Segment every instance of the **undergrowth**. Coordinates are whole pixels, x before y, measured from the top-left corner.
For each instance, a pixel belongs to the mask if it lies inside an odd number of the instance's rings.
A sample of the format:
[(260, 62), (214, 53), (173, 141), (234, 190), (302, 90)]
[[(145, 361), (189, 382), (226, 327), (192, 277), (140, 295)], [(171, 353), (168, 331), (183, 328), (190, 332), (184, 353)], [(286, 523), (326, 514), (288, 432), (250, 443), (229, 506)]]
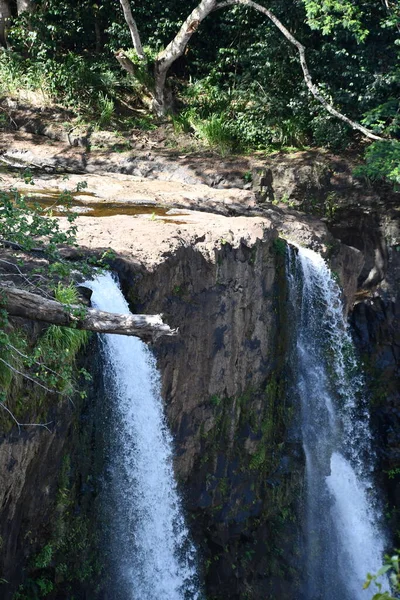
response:
[[(0, 416), (4, 430), (8, 431), (14, 424), (42, 424), (47, 415), (51, 403), (55, 403), (57, 398), (71, 398), (77, 394), (84, 398), (85, 392), (78, 389), (77, 380), (81, 377), (89, 378), (88, 372), (76, 367), (76, 356), (89, 339), (89, 333), (73, 328), (73, 320), (70, 328), (51, 325), (37, 330), (26, 324), (17, 329), (8, 319), (6, 290), (0, 293), (0, 406), (2, 410)], [(72, 263), (62, 258), (58, 248), (60, 244), (75, 245), (75, 222), (76, 214), (71, 210), (72, 194), (64, 191), (59, 200), (67, 209), (66, 215), (70, 226), (63, 230), (47, 209), (28, 201), (15, 190), (0, 193), (0, 239), (5, 246), (12, 244), (20, 250), (5, 260), (0, 258), (0, 266), (7, 268), (2, 277), (13, 277), (14, 283), (38, 294), (35, 282), (39, 282), (40, 293), (54, 296), (72, 316), (78, 319), (84, 316), (86, 309), (80, 302), (74, 283), (72, 271), (78, 269), (87, 276), (91, 273), (93, 266), (105, 266), (107, 252), (99, 259), (87, 259)], [(41, 257), (35, 266), (32, 254)], [(86, 184), (81, 182), (77, 189), (85, 188)]]

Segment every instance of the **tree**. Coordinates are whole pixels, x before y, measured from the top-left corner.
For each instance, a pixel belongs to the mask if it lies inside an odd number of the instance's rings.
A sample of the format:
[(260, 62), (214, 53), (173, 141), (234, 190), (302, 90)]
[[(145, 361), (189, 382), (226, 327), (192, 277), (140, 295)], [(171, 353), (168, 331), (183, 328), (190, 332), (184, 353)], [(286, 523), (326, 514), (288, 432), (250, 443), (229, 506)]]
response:
[(10, 24), (11, 18), (11, 10), (9, 0), (0, 0), (0, 46), (7, 48), (7, 32)]
[[(320, 92), (317, 86), (313, 83), (306, 59), (304, 46), (296, 39), (276, 16), (268, 9), (252, 0), (201, 0), (199, 3), (182, 24), (177, 34), (164, 50), (158, 53), (153, 65), (154, 77), (153, 89), (149, 91), (153, 97), (153, 108), (157, 114), (163, 115), (170, 109), (166, 94), (166, 81), (168, 72), (173, 63), (182, 56), (190, 39), (197, 30), (204, 19), (214, 11), (238, 5), (249, 7), (265, 15), (280, 31), (291, 44), (297, 49), (305, 83), (313, 96), (331, 114), (344, 122), (352, 128), (359, 131), (365, 136), (372, 140), (382, 140), (382, 138), (359, 123), (347, 117), (333, 107)], [(135, 50), (140, 61), (144, 61), (145, 59), (138, 29), (130, 8), (129, 0), (120, 0), (124, 12), (124, 16), (130, 30)], [(120, 53), (118, 57), (122, 66), (132, 73), (136, 70), (129, 58)]]
[[(373, 582), (376, 587), (377, 591), (374, 595), (372, 600), (396, 600), (400, 592), (400, 576), (399, 555), (395, 554), (391, 556), (385, 556), (385, 561), (383, 565), (376, 574), (372, 574), (368, 573), (366, 581), (362, 589), (368, 589)], [(389, 581), (392, 592), (387, 590), (388, 584), (388, 579)]]

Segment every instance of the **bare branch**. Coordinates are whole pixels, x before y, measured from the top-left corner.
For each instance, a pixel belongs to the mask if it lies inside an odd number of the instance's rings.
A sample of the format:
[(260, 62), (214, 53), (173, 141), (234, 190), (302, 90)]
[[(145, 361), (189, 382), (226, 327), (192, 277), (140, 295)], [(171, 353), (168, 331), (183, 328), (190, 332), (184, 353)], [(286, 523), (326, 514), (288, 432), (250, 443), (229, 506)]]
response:
[(0, 111), (1, 110), (6, 113), (7, 116), (12, 123), (16, 130), (17, 128), (18, 130), (18, 126), (17, 124), (12, 117), (9, 111), (4, 108), (5, 107), (0, 107)]
[(50, 393), (53, 393), (62, 395), (63, 394), (59, 391), (51, 388), (49, 388), (41, 383), (37, 380), (31, 377), (25, 373), (17, 369), (5, 360), (4, 359), (0, 357), (0, 362), (1, 362), (7, 366), (11, 371), (19, 375), (37, 385), (42, 388), (46, 391)]
[(16, 263), (2, 259), (0, 259), (0, 262), (15, 267), (19, 276), (29, 285), (33, 286), (50, 299), (51, 297), (50, 295), (37, 284), (33, 282), (24, 274)]
[(18, 427), (19, 430), (22, 427), (42, 427), (46, 429), (50, 434), (51, 432), (49, 428), (48, 425), (52, 424), (52, 422), (48, 422), (43, 424), (41, 423), (20, 423), (12, 412), (4, 403), (0, 401), (0, 405), (11, 417), (14, 421)]
[(305, 48), (288, 30), (273, 13), (263, 6), (251, 0), (226, 0), (216, 5), (216, 9), (220, 9), (237, 5), (241, 5), (250, 7), (260, 12), (268, 17), (292, 45), (296, 47), (298, 51), (305, 82), (308, 88), (313, 95), (324, 107), (329, 113), (346, 123), (353, 129), (357, 130), (370, 139), (384, 141), (384, 138), (377, 135), (360, 124), (348, 118), (333, 107), (323, 96), (313, 82), (305, 57)]
[(14, 242), (2, 239), (0, 239), (0, 245), (5, 246), (3, 247), (8, 247), (15, 250), (19, 250), (27, 252), (35, 252), (44, 253), (46, 249), (42, 248), (32, 248), (28, 250), (24, 248), (19, 244)]
[[(46, 365), (35, 360), (23, 353), (9, 342), (8, 341), (7, 347), (17, 353), (20, 357), (32, 362), (34, 364), (48, 372), (56, 376), (60, 379), (69, 382), (69, 378), (64, 376), (61, 374), (55, 371)], [(79, 390), (72, 388), (71, 387), (72, 391), (79, 394)], [(54, 390), (55, 393), (59, 393), (58, 391)], [(72, 405), (73, 403), (71, 399)]]

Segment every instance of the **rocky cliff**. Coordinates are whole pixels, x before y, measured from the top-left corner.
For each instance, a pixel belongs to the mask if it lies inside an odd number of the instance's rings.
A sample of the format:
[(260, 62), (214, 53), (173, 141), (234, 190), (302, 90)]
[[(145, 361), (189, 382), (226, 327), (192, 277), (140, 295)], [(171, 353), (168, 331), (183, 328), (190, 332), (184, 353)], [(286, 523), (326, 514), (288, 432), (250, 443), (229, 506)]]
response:
[[(113, 264), (133, 309), (149, 313), (160, 312), (171, 326), (179, 327), (179, 338), (159, 341), (154, 348), (162, 375), (163, 397), (176, 448), (175, 470), (182, 489), (189, 524), (199, 550), (208, 596), (214, 599), (294, 599), (301, 579), (301, 535), (299, 517), (304, 462), (297, 422), (298, 408), (290, 402), (291, 368), (288, 351), (292, 324), (288, 322), (285, 268), (285, 241), (279, 233), (322, 250), (342, 283), (358, 346), (366, 366), (382, 470), (390, 484), (389, 497), (395, 507), (400, 479), (398, 367), (399, 263), (398, 210), (392, 196), (363, 191), (342, 163), (335, 166), (325, 156), (312, 163), (312, 157), (299, 156), (283, 169), (277, 160), (255, 174), (259, 200), (267, 186), (282, 203), (256, 205), (251, 192), (243, 192), (248, 216), (226, 216), (188, 211), (160, 215), (88, 217), (78, 218), (78, 242), (94, 253), (111, 246), (117, 254)], [(29, 576), (53, 579), (58, 585), (47, 596), (60, 599), (68, 588), (68, 576), (57, 570), (59, 554), (44, 558), (45, 547), (63, 543), (69, 520), (59, 520), (59, 514), (76, 516), (85, 542), (66, 562), (68, 571), (79, 568), (79, 554), (96, 545), (92, 517), (96, 508), (96, 482), (101, 471), (101, 438), (93, 412), (67, 406), (59, 412), (55, 432), (39, 431), (20, 434), (15, 430), (3, 436), (0, 449), (3, 483), (2, 531), (5, 579), (19, 583), (16, 566), (25, 565)], [(70, 583), (77, 598), (112, 598), (105, 576), (98, 576), (98, 590), (91, 583), (97, 556), (87, 556), (86, 569)], [(218, 212), (241, 212), (229, 195), (212, 194), (195, 200)], [(101, 385), (91, 397), (101, 399)], [(183, 193), (179, 204), (189, 206)], [(299, 206), (315, 215), (297, 211)], [(68, 501), (61, 503), (64, 491)], [(359, 207), (363, 196), (367, 204)]]

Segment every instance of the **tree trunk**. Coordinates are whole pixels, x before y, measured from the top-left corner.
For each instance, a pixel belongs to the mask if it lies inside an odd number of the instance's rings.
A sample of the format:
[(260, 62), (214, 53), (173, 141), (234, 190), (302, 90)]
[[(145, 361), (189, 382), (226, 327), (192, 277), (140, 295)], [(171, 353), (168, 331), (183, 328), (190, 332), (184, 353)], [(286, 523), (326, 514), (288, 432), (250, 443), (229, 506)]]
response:
[(67, 327), (82, 329), (99, 333), (108, 333), (140, 337), (144, 342), (153, 341), (163, 336), (172, 336), (177, 334), (177, 330), (171, 329), (168, 325), (164, 324), (160, 315), (139, 315), (111, 313), (82, 306), (66, 306), (54, 300), (49, 300), (37, 295), (18, 288), (0, 285), (0, 304), (10, 315)]
[(7, 48), (7, 30), (8, 30), (11, 18), (11, 12), (9, 0), (0, 0), (0, 46)]
[(145, 56), (137, 26), (132, 14), (131, 8), (129, 0), (120, 0), (121, 5), (124, 13), (125, 20), (128, 25), (131, 35), (133, 45), (137, 54), (140, 59), (145, 60)]
[(32, 0), (17, 0), (17, 10), (18, 16), (19, 16), (25, 12), (29, 12), (29, 13), (33, 11), (33, 4)]
[(164, 115), (168, 109), (168, 104), (165, 91), (165, 84), (168, 71), (171, 66), (184, 52), (188, 42), (192, 36), (197, 30), (202, 21), (217, 7), (217, 0), (202, 0), (199, 4), (190, 14), (183, 24), (175, 37), (165, 49), (159, 53), (155, 61), (154, 74), (155, 83), (154, 104), (154, 110), (159, 115)]

